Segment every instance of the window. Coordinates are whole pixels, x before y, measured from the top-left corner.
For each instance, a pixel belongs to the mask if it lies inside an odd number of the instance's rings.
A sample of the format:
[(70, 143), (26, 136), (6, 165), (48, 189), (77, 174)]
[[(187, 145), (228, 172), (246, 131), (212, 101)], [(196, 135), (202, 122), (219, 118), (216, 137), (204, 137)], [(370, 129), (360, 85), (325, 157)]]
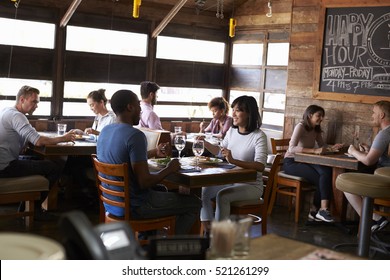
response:
[(229, 102), (231, 103), (236, 98), (242, 95), (247, 95), (252, 96), (257, 100), (263, 122), (263, 127), (282, 130), (284, 125), (285, 95), (287, 84), (287, 69), (289, 53), (289, 43), (279, 41), (288, 41), (288, 35), (283, 33), (269, 33), (268, 36), (259, 36), (265, 38), (270, 38), (258, 43), (247, 43), (239, 41), (233, 44), (232, 61), (232, 71), (231, 86)]
[[(46, 52), (38, 49), (46, 49), (50, 50), (54, 49), (55, 28), (55, 24), (22, 20), (4, 18), (0, 18), (0, 44), (21, 47), (35, 48), (39, 53)], [(36, 88), (40, 90), (40, 102), (34, 113), (35, 116), (50, 116), (52, 91), (52, 81), (46, 80), (20, 79), (9, 77), (11, 73), (9, 70), (8, 78), (0, 78), (0, 109), (15, 105), (16, 96), (20, 88), (24, 85), (28, 85)], [(7, 65), (8, 69), (19, 69), (22, 65), (17, 65), (23, 62), (15, 56), (11, 61), (12, 65)], [(19, 75), (21, 74), (13, 70), (12, 75)], [(42, 57), (34, 57), (34, 59), (42, 59)], [(36, 68), (33, 73), (37, 73)], [(24, 77), (27, 73), (23, 73)], [(37, 53), (31, 51), (31, 53)]]
[(49, 23), (37, 22), (21, 20), (14, 19), (0, 18), (0, 44), (18, 46), (41, 48), (54, 49), (54, 45), (55, 25)]
[[(117, 91), (121, 89), (127, 89), (131, 90), (138, 95), (140, 99), (139, 90), (140, 86), (138, 85), (125, 84), (103, 83), (79, 82), (75, 82), (67, 81), (64, 85), (64, 91), (63, 114), (65, 116), (94, 116), (94, 113), (90, 109), (86, 102), (86, 98), (90, 92), (100, 89), (105, 89), (105, 95), (108, 100), (110, 100), (113, 94)], [(80, 99), (80, 101), (74, 101), (72, 102), (68, 99)], [(110, 111), (111, 109), (109, 102), (107, 102), (107, 107)]]
[(168, 59), (190, 61), (218, 63), (222, 64), (224, 61), (225, 44), (220, 42), (215, 42), (202, 40), (188, 39), (173, 37), (157, 36), (157, 46), (156, 57), (162, 59)]
[(233, 49), (232, 64), (235, 65), (262, 65), (263, 48), (263, 44), (235, 44), (233, 45)]
[(107, 54), (122, 55), (146, 57), (147, 51), (147, 35), (145, 34), (128, 32), (109, 30), (90, 28), (73, 26), (68, 26), (67, 30), (66, 49), (73, 51), (81, 51), (86, 52)]
[(154, 108), (154, 109), (159, 116), (163, 118), (186, 118), (190, 119), (195, 118), (211, 118), (212, 116), (208, 108), (207, 103), (213, 98), (222, 96), (222, 90), (214, 89), (190, 88), (161, 87), (158, 92), (157, 103)]
[(40, 101), (37, 108), (34, 113), (35, 116), (50, 116), (50, 108), (51, 104), (50, 99), (52, 95), (52, 81), (46, 81), (23, 79), (0, 78), (0, 110), (6, 107), (14, 106), (16, 101), (16, 96), (22, 86), (26, 85), (37, 88), (40, 92)]

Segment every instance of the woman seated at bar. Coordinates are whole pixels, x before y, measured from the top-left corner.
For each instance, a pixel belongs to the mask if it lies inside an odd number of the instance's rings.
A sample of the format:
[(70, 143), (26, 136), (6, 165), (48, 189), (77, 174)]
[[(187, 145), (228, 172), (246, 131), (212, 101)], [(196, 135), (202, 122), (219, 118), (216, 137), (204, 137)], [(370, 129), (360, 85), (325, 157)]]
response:
[(211, 222), (214, 218), (214, 211), (212, 205), (211, 199), (216, 198), (216, 205), (215, 220), (219, 221), (229, 218), (230, 214), (230, 202), (251, 199), (255, 197), (261, 197), (263, 192), (263, 186), (262, 173), (265, 167), (267, 159), (267, 139), (265, 133), (260, 129), (262, 122), (256, 100), (252, 97), (248, 96), (241, 96), (233, 101), (232, 106), (233, 125), (227, 132), (225, 137), (221, 143), (221, 149), (217, 146), (205, 141), (205, 147), (213, 154), (221, 154), (231, 164), (244, 168), (253, 169), (257, 170), (257, 180), (253, 182), (240, 183), (202, 188), (202, 200), (201, 219), (206, 237), (210, 231)]
[[(327, 146), (324, 142), (322, 135), (321, 123), (325, 115), (325, 111), (322, 107), (315, 105), (309, 105), (306, 109), (303, 115), (303, 120), (296, 125), (289, 143), (289, 147), (285, 155), (283, 163), (283, 169), (286, 174), (305, 178), (309, 183), (316, 186), (313, 202), (308, 217), (311, 220), (330, 222), (335, 222), (329, 211), (329, 204), (332, 194), (332, 171), (331, 167), (324, 166), (313, 164), (295, 162), (295, 153), (299, 153), (322, 154), (327, 152)], [(336, 150), (340, 149), (344, 145), (340, 144), (334, 144), (331, 149)]]
[(200, 122), (200, 133), (209, 132), (213, 133), (213, 136), (220, 138), (224, 138), (227, 132), (232, 125), (233, 121), (232, 117), (228, 116), (229, 109), (229, 105), (227, 101), (222, 97), (214, 97), (208, 104), (208, 109), (213, 113), (213, 118), (207, 128), (204, 122)]
[(107, 109), (106, 104), (107, 106), (107, 99), (105, 95), (105, 89), (101, 89), (90, 92), (87, 97), (87, 103), (92, 111), (94, 112), (96, 116), (91, 128), (86, 128), (84, 132), (79, 129), (75, 129), (71, 131), (80, 134), (90, 134), (99, 135), (101, 130), (107, 125), (116, 122), (116, 116), (114, 112)]

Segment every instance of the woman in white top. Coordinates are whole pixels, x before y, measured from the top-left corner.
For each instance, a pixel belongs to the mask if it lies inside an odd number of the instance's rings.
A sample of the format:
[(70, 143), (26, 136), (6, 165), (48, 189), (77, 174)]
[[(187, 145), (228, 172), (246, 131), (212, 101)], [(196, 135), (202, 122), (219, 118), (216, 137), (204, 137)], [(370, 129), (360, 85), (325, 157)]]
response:
[[(221, 150), (217, 146), (205, 141), (205, 147), (213, 154), (220, 154), (225, 157), (228, 162), (239, 167), (253, 169), (257, 170), (257, 180), (254, 182), (248, 182), (202, 188), (202, 200), (201, 219), (206, 235), (209, 231), (211, 222), (214, 218), (218, 221), (229, 218), (230, 214), (230, 206), (231, 202), (256, 198), (260, 198), (263, 193), (263, 186), (262, 173), (266, 164), (267, 156), (267, 139), (265, 133), (260, 129), (262, 122), (256, 100), (250, 96), (241, 96), (233, 101), (232, 106), (233, 125), (228, 131), (221, 144)], [(216, 199), (216, 207), (215, 218), (211, 201), (212, 197)]]
[(94, 122), (91, 128), (86, 128), (84, 133), (99, 135), (103, 127), (116, 121), (116, 116), (114, 112), (108, 110), (106, 106), (107, 102), (107, 99), (105, 95), (105, 89), (98, 89), (100, 90), (90, 92), (87, 97), (87, 102), (90, 108), (96, 115)]
[(90, 134), (99, 135), (101, 130), (107, 125), (116, 122), (116, 116), (114, 112), (107, 109), (106, 105), (107, 103), (107, 99), (105, 95), (105, 89), (101, 89), (90, 92), (87, 97), (87, 103), (92, 111), (96, 114), (92, 127), (88, 128), (83, 131), (77, 128), (71, 131), (80, 134)]

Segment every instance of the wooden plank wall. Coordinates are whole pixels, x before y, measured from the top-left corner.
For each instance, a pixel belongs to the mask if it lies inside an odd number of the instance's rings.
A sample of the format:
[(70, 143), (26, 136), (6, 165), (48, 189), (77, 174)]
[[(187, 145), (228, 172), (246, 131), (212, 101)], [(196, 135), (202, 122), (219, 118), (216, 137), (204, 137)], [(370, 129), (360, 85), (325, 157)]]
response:
[[(273, 17), (268, 19), (264, 16), (266, 7), (263, 1), (258, 0), (254, 1), (248, 0), (237, 12), (243, 20), (238, 20), (238, 27), (236, 33), (258, 28), (277, 29), (286, 28), (287, 19), (291, 20), (288, 28), (291, 34), (286, 101), (284, 137), (290, 137), (294, 127), (302, 118), (303, 113), (307, 106), (314, 104), (321, 106), (325, 109), (326, 115), (322, 126), (329, 144), (333, 142), (351, 144), (355, 133), (359, 131), (359, 140), (364, 143), (377, 132), (371, 126), (372, 105), (352, 102), (343, 102), (328, 100), (321, 100), (313, 98), (313, 80), (315, 75), (317, 43), (322, 33), (319, 26), (321, 7), (325, 2), (334, 6), (343, 6), (350, 5), (351, 1), (339, 0), (273, 0)], [(368, 0), (366, 1), (354, 1), (352, 5), (378, 5), (378, 0)], [(390, 0), (380, 0), (381, 4), (390, 4)], [(291, 8), (290, 14), (288, 10), (289, 4)], [(257, 16), (253, 14), (256, 9)]]

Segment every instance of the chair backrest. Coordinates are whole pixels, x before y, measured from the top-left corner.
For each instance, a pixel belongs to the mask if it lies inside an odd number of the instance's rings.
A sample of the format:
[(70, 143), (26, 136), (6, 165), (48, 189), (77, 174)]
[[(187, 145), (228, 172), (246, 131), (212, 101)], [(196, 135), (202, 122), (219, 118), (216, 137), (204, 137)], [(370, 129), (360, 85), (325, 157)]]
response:
[(160, 140), (161, 132), (162, 131), (149, 129), (148, 128), (140, 127), (139, 130), (140, 130), (145, 134), (147, 141), (147, 150), (149, 151), (156, 148), (158, 145)]
[(269, 201), (271, 196), (275, 181), (275, 177), (279, 168), (280, 163), (282, 159), (282, 155), (280, 154), (276, 154), (273, 160), (268, 176), (267, 182), (265, 186), (263, 197), (265, 207), (268, 208)]
[(289, 146), (290, 139), (289, 138), (283, 139), (279, 139), (271, 138), (272, 153), (275, 154), (281, 154), (283, 157), (287, 150), (288, 150)]
[[(100, 209), (100, 222), (104, 222), (105, 218), (105, 208), (103, 202), (109, 205), (124, 208), (124, 214), (125, 212), (124, 220), (128, 222), (131, 218), (130, 207), (130, 191), (129, 180), (128, 165), (127, 163), (117, 164), (112, 164), (104, 163), (99, 161), (96, 154), (91, 155), (93, 162), (99, 199)], [(114, 190), (110, 189), (103, 185), (103, 183), (114, 186), (119, 190)]]

